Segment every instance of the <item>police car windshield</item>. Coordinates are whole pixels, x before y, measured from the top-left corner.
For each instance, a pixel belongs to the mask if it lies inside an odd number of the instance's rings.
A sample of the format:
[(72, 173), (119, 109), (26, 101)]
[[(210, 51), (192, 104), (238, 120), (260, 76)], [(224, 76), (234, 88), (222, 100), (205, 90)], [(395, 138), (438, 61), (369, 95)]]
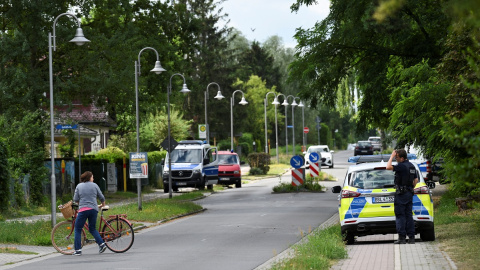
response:
[(171, 154), (171, 162), (174, 163), (201, 163), (202, 161), (202, 150), (200, 149), (174, 149)]
[(237, 157), (236, 155), (228, 155), (218, 154), (219, 164), (238, 164)]
[(371, 170), (357, 171), (351, 173), (350, 182), (350, 186), (363, 189), (374, 189), (392, 187), (394, 186), (394, 172), (389, 170), (375, 170)]

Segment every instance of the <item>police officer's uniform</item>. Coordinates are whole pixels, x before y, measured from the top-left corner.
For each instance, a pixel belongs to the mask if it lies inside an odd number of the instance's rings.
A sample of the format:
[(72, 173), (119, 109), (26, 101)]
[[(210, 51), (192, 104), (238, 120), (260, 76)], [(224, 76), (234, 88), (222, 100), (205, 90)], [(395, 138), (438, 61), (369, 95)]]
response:
[(399, 243), (405, 243), (406, 236), (410, 237), (409, 243), (414, 243), (415, 235), (415, 227), (412, 212), (413, 199), (414, 179), (417, 178), (415, 167), (407, 159), (403, 162), (399, 162), (397, 165), (393, 166), (393, 170), (395, 173), (395, 181), (396, 191), (394, 205), (394, 210), (396, 218), (396, 227), (399, 238)]

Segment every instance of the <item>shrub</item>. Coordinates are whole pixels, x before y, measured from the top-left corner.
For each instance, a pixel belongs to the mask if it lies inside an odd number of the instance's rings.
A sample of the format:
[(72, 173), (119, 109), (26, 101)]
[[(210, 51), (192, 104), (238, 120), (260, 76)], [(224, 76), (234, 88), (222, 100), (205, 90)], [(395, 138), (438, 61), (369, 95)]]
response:
[(249, 175), (259, 175), (263, 174), (263, 172), (260, 168), (254, 167), (252, 167), (249, 171)]
[(248, 162), (251, 168), (258, 168), (262, 170), (262, 174), (267, 174), (270, 168), (268, 165), (270, 164), (270, 155), (266, 153), (252, 153), (248, 155)]
[(154, 151), (152, 152), (148, 152), (148, 162), (152, 164), (159, 163), (161, 163), (162, 159), (165, 159), (167, 151)]
[(280, 193), (291, 192), (306, 191), (310, 191), (321, 192), (325, 190), (325, 187), (323, 186), (317, 181), (310, 179), (306, 179), (304, 183), (304, 184), (301, 185), (297, 187), (292, 185), (291, 183), (281, 183), (276, 186), (273, 187), (273, 192)]
[(242, 150), (242, 156), (248, 156), (248, 155), (250, 152), (248, 143), (244, 142), (240, 142), (239, 144), (238, 142), (238, 146), (240, 146)]
[(108, 147), (104, 149), (102, 149), (97, 153), (96, 157), (100, 159), (104, 159), (108, 160), (109, 163), (116, 163), (114, 162), (118, 159), (123, 159), (124, 156), (126, 156), (125, 152), (120, 149), (121, 148), (115, 147)]
[[(242, 147), (243, 154), (247, 157), (249, 153), (253, 152), (253, 141), (254, 143), (253, 135), (250, 133), (243, 133), (241, 137), (239, 139), (239, 145), (243, 146)], [(258, 148), (261, 145), (258, 145), (257, 150)]]
[(218, 142), (217, 145), (218, 150), (224, 151), (222, 150), (227, 150), (229, 151), (231, 147), (231, 141), (229, 140), (222, 140)]

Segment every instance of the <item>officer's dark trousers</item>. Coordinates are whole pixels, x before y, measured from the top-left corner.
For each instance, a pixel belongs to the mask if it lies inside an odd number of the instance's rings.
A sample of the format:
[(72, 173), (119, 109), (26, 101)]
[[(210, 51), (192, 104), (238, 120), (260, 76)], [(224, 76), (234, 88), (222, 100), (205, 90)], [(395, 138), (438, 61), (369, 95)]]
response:
[(394, 210), (396, 218), (396, 227), (399, 238), (406, 238), (407, 235), (410, 238), (414, 238), (415, 234), (415, 230), (413, 218), (412, 213), (413, 197), (413, 193), (409, 191), (404, 192), (406, 193), (400, 194), (395, 194)]

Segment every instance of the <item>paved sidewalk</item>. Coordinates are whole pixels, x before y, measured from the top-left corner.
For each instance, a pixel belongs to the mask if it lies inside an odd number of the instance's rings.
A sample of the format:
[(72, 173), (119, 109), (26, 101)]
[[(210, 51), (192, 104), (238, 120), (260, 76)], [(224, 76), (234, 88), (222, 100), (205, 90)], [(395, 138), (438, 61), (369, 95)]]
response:
[(397, 235), (391, 234), (387, 235), (378, 235), (359, 237), (354, 245), (347, 246), (348, 254), (348, 258), (341, 260), (330, 269), (338, 270), (351, 269), (381, 269), (403, 270), (454, 269), (458, 269), (445, 252), (440, 251), (435, 241), (431, 242), (422, 242), (417, 234), (416, 244), (405, 244), (397, 245), (392, 242), (397, 239)]
[(18, 265), (17, 263), (24, 261), (28, 261), (34, 259), (40, 258), (51, 254), (55, 254), (62, 255), (56, 251), (53, 247), (37, 246), (18, 245), (8, 244), (0, 244), (0, 248), (14, 248), (20, 251), (29, 252), (33, 254), (22, 254), (4, 253), (0, 253), (0, 270), (8, 269)]
[[(386, 270), (438, 270), (442, 269), (447, 270), (457, 269), (454, 263), (445, 252), (440, 251), (435, 241), (431, 242), (422, 242), (417, 234), (416, 244), (407, 244), (397, 245), (393, 243), (397, 238), (397, 234), (389, 234), (387, 235), (377, 235), (358, 237), (354, 245), (347, 245), (348, 258), (339, 261), (329, 269), (336, 270), (369, 270), (373, 269)], [(294, 256), (294, 246), (293, 246), (256, 268), (255, 270), (268, 270), (276, 263)], [(338, 215), (334, 215), (319, 227), (331, 226), (339, 222)], [(306, 236), (295, 245), (304, 243), (308, 240)]]

